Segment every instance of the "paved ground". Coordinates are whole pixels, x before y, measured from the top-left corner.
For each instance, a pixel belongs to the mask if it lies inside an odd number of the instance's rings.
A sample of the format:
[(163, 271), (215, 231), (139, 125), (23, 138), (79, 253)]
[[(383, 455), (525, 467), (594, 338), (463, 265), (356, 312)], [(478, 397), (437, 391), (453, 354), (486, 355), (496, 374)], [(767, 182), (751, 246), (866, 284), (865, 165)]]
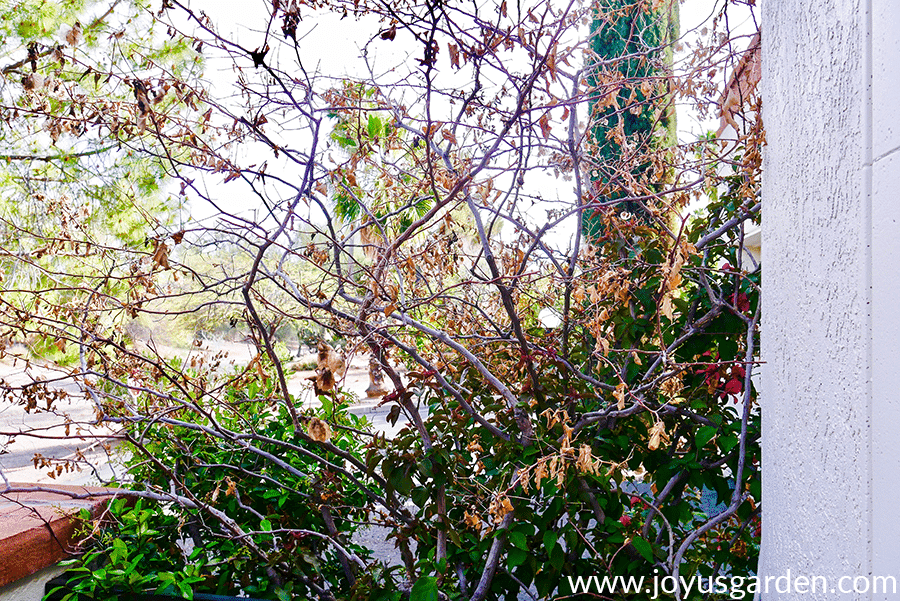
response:
[[(19, 358), (0, 359), (0, 379), (4, 383), (1, 387), (18, 387), (44, 381), (50, 382), (49, 388), (66, 392), (67, 397), (55, 403), (53, 413), (40, 409), (27, 412), (23, 405), (0, 400), (0, 470), (5, 477), (14, 481), (98, 484), (100, 475), (106, 478), (112, 475), (115, 460), (104, 448), (105, 437), (111, 433), (110, 429), (96, 427), (70, 428), (67, 435), (65, 424), (66, 416), (74, 422), (86, 424), (94, 420), (94, 404), (82, 395), (79, 386), (61, 370)], [(367, 416), (376, 431), (392, 436), (403, 426), (403, 421), (392, 427), (386, 420), (390, 406), (377, 407), (380, 399), (368, 399), (365, 392), (369, 385), (368, 366), (364, 358), (355, 357), (351, 360), (346, 373), (339, 383), (342, 389), (352, 392), (360, 401), (350, 409), (354, 414)], [(228, 363), (243, 364), (249, 363), (255, 352), (250, 344), (221, 341), (204, 341), (202, 348), (185, 349), (155, 344), (156, 351), (168, 359), (177, 356), (188, 362), (198, 352), (210, 355), (221, 351), (228, 352)], [(103, 466), (100, 474), (86, 471), (48, 475), (49, 467), (34, 464), (35, 455), (51, 458), (75, 459), (79, 453), (92, 462)], [(304, 406), (317, 404), (308, 378), (315, 374), (310, 371), (292, 372), (288, 364), (288, 389)], [(310, 354), (295, 362), (300, 365), (315, 362), (315, 355)], [(34, 433), (37, 428), (37, 435), (15, 435), (29, 431)]]
[[(112, 475), (111, 464), (103, 445), (111, 431), (106, 428), (78, 426), (94, 420), (95, 412), (93, 403), (82, 395), (79, 387), (66, 373), (55, 368), (22, 359), (0, 360), (0, 377), (2, 389), (32, 386), (37, 382), (48, 382), (47, 388), (63, 393), (48, 412), (43, 402), (29, 412), (24, 405), (12, 402), (9, 398), (0, 401), (0, 469), (5, 477), (13, 481), (44, 482), (55, 481), (76, 484), (85, 484), (99, 481), (99, 476), (108, 477)], [(103, 466), (101, 474), (87, 471), (56, 474), (54, 479), (47, 473), (53, 468), (34, 461), (37, 454), (46, 458), (76, 459), (83, 457), (92, 463)], [(21, 402), (22, 396), (17, 394), (13, 397)]]

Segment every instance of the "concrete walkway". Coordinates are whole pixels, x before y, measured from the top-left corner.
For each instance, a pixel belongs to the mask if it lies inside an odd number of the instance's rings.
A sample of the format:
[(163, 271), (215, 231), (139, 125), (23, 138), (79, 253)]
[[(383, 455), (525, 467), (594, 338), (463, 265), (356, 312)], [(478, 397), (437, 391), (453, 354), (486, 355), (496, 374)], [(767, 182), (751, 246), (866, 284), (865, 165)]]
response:
[[(42, 399), (38, 406), (27, 412), (20, 392), (15, 392), (0, 401), (0, 471), (9, 481), (87, 485), (95, 485), (116, 475), (116, 450), (109, 438), (115, 432), (110, 428), (91, 425), (95, 418), (95, 408), (92, 400), (84, 396), (79, 385), (63, 369), (36, 361), (8, 357), (0, 361), (0, 391), (47, 382), (47, 389), (64, 393), (48, 412)], [(367, 358), (353, 357), (349, 363), (346, 373), (338, 383), (340, 388), (353, 394), (358, 401), (350, 409), (354, 414), (367, 417), (375, 430), (391, 437), (403, 427), (403, 419), (394, 427), (385, 420), (390, 409), (389, 404), (379, 407), (380, 398), (368, 399), (366, 393), (369, 383)], [(212, 355), (219, 352), (227, 353), (226, 364), (246, 365), (256, 352), (250, 344), (216, 341), (204, 341), (201, 347), (182, 348), (154, 346), (161, 356), (170, 359), (177, 356), (186, 362), (198, 354)], [(291, 371), (292, 364), (287, 364), (288, 389), (302, 407), (313, 407), (319, 405), (308, 378), (315, 376), (313, 371)], [(83, 471), (59, 471), (58, 462), (42, 465), (40, 458), (75, 460), (84, 456)], [(308, 364), (315, 361), (315, 355), (311, 354), (298, 360), (296, 364)], [(88, 462), (99, 467), (98, 472), (87, 468)], [(65, 422), (70, 421), (68, 431)]]

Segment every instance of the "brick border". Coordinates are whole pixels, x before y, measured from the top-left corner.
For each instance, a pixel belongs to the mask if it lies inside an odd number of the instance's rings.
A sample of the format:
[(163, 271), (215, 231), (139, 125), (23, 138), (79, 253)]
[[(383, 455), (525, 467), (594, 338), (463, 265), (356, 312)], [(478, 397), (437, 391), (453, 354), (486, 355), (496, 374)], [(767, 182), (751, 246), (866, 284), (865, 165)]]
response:
[[(0, 493), (0, 588), (27, 577), (70, 556), (78, 540), (75, 530), (77, 521), (72, 517), (82, 509), (87, 509), (93, 517), (99, 517), (112, 497), (109, 493), (113, 489), (66, 485), (9, 483), (10, 492)], [(106, 493), (99, 497), (89, 497), (93, 493)], [(14, 492), (16, 489), (32, 489), (27, 492)], [(67, 492), (82, 498), (69, 496)], [(52, 490), (64, 492), (48, 492)]]

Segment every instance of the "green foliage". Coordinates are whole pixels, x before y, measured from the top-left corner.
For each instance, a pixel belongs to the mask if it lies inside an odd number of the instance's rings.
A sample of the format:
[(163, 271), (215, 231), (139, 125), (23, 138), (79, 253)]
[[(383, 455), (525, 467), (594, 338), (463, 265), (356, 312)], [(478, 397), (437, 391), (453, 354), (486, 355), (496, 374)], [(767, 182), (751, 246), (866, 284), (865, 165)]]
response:
[[(110, 504), (108, 515), (116, 526), (115, 531), (104, 529), (94, 534), (97, 544), (80, 558), (66, 561), (68, 585), (53, 589), (47, 594), (66, 593), (65, 600), (118, 598), (121, 594), (143, 591), (192, 599), (194, 589), (206, 580), (205, 569), (208, 559), (201, 548), (186, 554), (183, 566), (173, 571), (171, 556), (173, 550), (179, 550), (184, 543), (180, 538), (181, 524), (178, 517), (161, 505), (147, 504), (141, 499), (130, 506), (127, 499), (117, 499)], [(88, 521), (89, 515), (85, 515), (86, 527), (90, 526)]]
[[(6, 252), (0, 263), (8, 303), (0, 306), (5, 323), (19, 323), (4, 336), (33, 340), (31, 352), (68, 365), (77, 351), (64, 345), (79, 338), (77, 327), (102, 332), (129, 319), (149, 286), (125, 282), (137, 272), (153, 270), (152, 253), (162, 239), (178, 229), (178, 203), (167, 189), (166, 166), (136, 153), (133, 145), (155, 145), (148, 137), (147, 121), (155, 110), (175, 116), (187, 106), (173, 94), (160, 91), (173, 83), (160, 77), (152, 111), (139, 108), (133, 85), (151, 64), (186, 75), (199, 73), (198, 57), (181, 41), (161, 40), (149, 13), (149, 3), (138, 1), (103, 3), (92, 1), (51, 2), (24, 0), (0, 8), (4, 65), (4, 118), (0, 126), (0, 243)], [(37, 324), (48, 317), (59, 326), (44, 332)], [(101, 298), (124, 299), (114, 311)], [(33, 318), (25, 323), (14, 312), (27, 311)]]
[[(332, 198), (336, 216), (344, 222), (360, 221), (366, 225), (373, 238), (383, 238), (387, 231), (404, 231), (433, 206), (433, 192), (428, 190), (427, 183), (399, 173), (414, 171), (424, 155), (424, 145), (419, 137), (409, 140), (409, 134), (393, 125), (389, 113), (379, 108), (376, 90), (345, 84), (342, 95), (331, 96), (337, 103), (347, 105), (343, 110), (334, 109), (329, 115), (335, 121), (331, 134), (331, 141), (349, 157), (335, 172), (331, 182), (334, 190)], [(360, 211), (363, 204), (369, 208), (365, 215)]]
[[(151, 453), (159, 463), (176, 466), (176, 473), (167, 473), (135, 456), (132, 464), (136, 490), (166, 489), (173, 477), (189, 489), (198, 504), (223, 513), (247, 534), (237, 540), (208, 520), (200, 509), (139, 499), (133, 504), (118, 498), (110, 507), (109, 520), (92, 531), (92, 547), (82, 559), (71, 562), (67, 587), (79, 599), (114, 599), (134, 593), (158, 593), (189, 599), (197, 592), (225, 595), (243, 593), (256, 598), (277, 599), (314, 595), (315, 586), (328, 582), (338, 592), (350, 593), (333, 546), (309, 532), (328, 532), (325, 507), (339, 532), (350, 539), (365, 515), (370, 502), (354, 482), (323, 466), (321, 459), (341, 464), (341, 456), (323, 451), (317, 443), (295, 437), (286, 411), (260, 399), (273, 391), (252, 386), (245, 392), (232, 390), (234, 410), (214, 409), (205, 420), (191, 413), (177, 414), (178, 424), (162, 423), (155, 426), (134, 425), (133, 435), (144, 452)], [(339, 425), (365, 429), (365, 421), (346, 412), (347, 406), (324, 399), (318, 414)], [(203, 429), (213, 425), (228, 430), (239, 428), (251, 436), (248, 445), (230, 446)], [(270, 559), (292, 576), (285, 582), (273, 582), (271, 567), (251, 552), (253, 545), (276, 550)], [(331, 442), (339, 452), (359, 456), (360, 446), (350, 430), (336, 430)], [(365, 558), (368, 551), (345, 540), (345, 546)], [(277, 463), (266, 458), (276, 456)]]

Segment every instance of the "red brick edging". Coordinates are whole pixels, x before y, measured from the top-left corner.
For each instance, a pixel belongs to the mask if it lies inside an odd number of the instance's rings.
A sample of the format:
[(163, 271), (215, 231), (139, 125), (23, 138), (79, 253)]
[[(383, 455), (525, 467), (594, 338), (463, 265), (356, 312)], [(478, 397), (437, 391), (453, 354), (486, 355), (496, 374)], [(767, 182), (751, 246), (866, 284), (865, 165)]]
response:
[[(110, 489), (66, 485), (10, 483), (8, 489), (0, 482), (0, 490), (13, 490), (46, 489), (26, 492), (10, 492), (0, 493), (0, 587), (4, 586), (31, 575), (70, 556), (77, 542), (75, 530), (77, 521), (72, 517), (82, 509), (87, 509), (94, 518), (101, 514), (110, 498)], [(83, 496), (101, 492), (106, 494), (96, 497)], [(72, 498), (67, 492), (82, 498)], [(46, 492), (50, 489), (62, 492)]]

